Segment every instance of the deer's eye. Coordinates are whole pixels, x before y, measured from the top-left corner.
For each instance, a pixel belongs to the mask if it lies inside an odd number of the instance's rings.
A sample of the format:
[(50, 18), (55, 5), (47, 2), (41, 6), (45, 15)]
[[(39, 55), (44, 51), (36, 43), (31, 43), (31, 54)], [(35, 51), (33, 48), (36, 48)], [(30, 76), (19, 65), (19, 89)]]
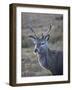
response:
[(44, 42), (42, 42), (41, 45), (44, 45)]

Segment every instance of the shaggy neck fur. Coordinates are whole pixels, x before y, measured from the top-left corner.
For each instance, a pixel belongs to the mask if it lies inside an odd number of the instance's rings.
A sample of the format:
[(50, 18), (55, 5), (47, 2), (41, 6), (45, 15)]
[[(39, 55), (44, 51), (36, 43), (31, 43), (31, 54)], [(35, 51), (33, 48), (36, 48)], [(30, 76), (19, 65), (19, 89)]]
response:
[(39, 60), (38, 60), (40, 64), (44, 69), (48, 69), (52, 71), (51, 72), (54, 74), (52, 75), (62, 74), (61, 70), (60, 72), (59, 69), (60, 65), (59, 67), (60, 61), (58, 64), (58, 54), (56, 54), (54, 50), (54, 53), (52, 50), (52, 53), (50, 49), (47, 50), (47, 51), (42, 54), (39, 54)]
[(49, 52), (49, 48), (46, 52), (39, 54), (39, 62), (41, 66), (45, 69), (49, 69), (50, 67), (50, 63)]

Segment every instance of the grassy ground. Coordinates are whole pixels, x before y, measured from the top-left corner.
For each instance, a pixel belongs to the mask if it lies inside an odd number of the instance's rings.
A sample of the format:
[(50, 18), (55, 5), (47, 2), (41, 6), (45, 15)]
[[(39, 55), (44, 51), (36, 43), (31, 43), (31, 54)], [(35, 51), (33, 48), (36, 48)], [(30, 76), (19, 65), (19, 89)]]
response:
[(48, 42), (49, 44), (49, 48), (53, 50), (61, 50), (62, 52), (63, 48), (63, 19), (62, 15), (58, 15), (46, 14), (37, 14), (29, 13), (31, 14), (27, 13), (22, 13), (22, 49), (21, 54), (22, 52), (21, 56), (22, 58), (21, 62), (22, 60), (21, 65), (22, 63), (21, 67), (22, 65), (21, 69), (22, 71), (21, 75), (22, 77), (31, 76), (45, 76), (52, 75), (51, 71), (49, 70), (45, 70), (39, 65), (37, 56), (33, 53), (34, 47), (34, 45), (28, 36), (30, 35), (34, 35), (28, 27), (28, 26), (32, 26), (35, 32), (39, 37), (42, 33), (47, 34), (48, 30), (50, 24), (53, 24), (53, 27), (50, 33), (50, 38)]

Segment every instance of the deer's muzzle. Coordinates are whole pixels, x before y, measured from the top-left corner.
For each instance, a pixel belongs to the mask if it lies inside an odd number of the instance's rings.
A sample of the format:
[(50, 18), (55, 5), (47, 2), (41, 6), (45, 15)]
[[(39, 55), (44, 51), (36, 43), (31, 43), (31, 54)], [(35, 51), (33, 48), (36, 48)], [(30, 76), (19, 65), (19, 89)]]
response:
[(38, 52), (38, 49), (35, 49), (34, 51), (35, 53)]

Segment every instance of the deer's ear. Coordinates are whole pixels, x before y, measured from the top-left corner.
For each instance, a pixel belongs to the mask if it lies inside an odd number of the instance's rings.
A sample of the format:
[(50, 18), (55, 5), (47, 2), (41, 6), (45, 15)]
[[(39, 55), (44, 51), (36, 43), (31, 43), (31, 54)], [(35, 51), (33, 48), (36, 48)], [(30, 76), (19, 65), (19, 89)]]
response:
[(49, 33), (48, 35), (45, 36), (45, 39), (48, 41), (50, 37)]
[(34, 36), (30, 35), (29, 37), (29, 39), (30, 37), (34, 44), (36, 42), (36, 38)]

